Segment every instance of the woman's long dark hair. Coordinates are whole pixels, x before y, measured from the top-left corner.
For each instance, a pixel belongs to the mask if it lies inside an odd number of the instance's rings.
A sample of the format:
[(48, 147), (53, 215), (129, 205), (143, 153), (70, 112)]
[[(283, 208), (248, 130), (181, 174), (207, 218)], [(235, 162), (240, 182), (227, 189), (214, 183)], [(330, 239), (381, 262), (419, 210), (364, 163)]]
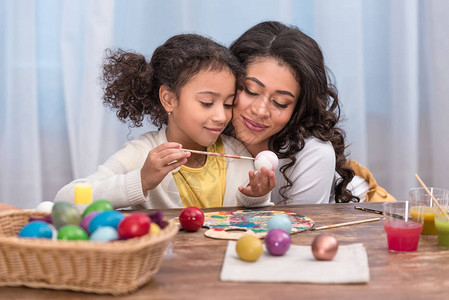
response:
[(123, 122), (129, 121), (130, 127), (141, 127), (145, 116), (149, 117), (152, 123), (159, 128), (168, 123), (168, 116), (159, 99), (159, 90), (162, 85), (166, 86), (179, 97), (181, 88), (194, 76), (202, 70), (210, 70), (217, 71), (226, 70), (235, 75), (237, 82), (243, 73), (241, 65), (225, 46), (219, 44), (208, 38), (194, 34), (180, 34), (172, 37), (154, 51), (151, 59), (148, 63), (143, 55), (121, 50), (108, 50), (103, 67), (103, 81), (105, 85), (104, 89), (103, 104), (116, 111), (117, 117)]
[(269, 139), (269, 149), (277, 154), (279, 158), (286, 158), (290, 161), (280, 169), (288, 184), (280, 188), (280, 193), (287, 204), (289, 199), (285, 196), (287, 190), (292, 187), (292, 181), (286, 176), (285, 172), (296, 163), (296, 153), (303, 149), (306, 138), (313, 136), (322, 141), (330, 141), (335, 151), (336, 159), (336, 170), (341, 177), (335, 186), (335, 202), (341, 202), (358, 201), (347, 188), (348, 183), (352, 180), (354, 173), (347, 164), (345, 152), (345, 132), (336, 126), (340, 118), (340, 109), (336, 87), (332, 84), (327, 72), (320, 47), (313, 39), (294, 26), (288, 26), (278, 22), (269, 21), (260, 23), (249, 29), (230, 46), (231, 51), (245, 68), (257, 58), (273, 58), (288, 65), (294, 71), (301, 89), (298, 101), (290, 120), (282, 130)]

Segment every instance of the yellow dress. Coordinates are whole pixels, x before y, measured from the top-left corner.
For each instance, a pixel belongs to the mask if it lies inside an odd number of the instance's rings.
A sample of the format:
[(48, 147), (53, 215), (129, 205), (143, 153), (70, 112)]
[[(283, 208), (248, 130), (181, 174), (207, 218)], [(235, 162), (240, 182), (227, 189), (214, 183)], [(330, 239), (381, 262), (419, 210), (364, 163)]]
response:
[[(222, 207), (224, 198), (226, 179), (226, 162), (224, 157), (212, 156), (207, 156), (206, 162), (202, 168), (193, 168), (182, 165), (178, 172), (172, 173), (175, 181), (184, 207), (191, 206), (195, 206), (200, 208), (215, 207)], [(219, 138), (215, 143), (207, 148), (208, 152), (224, 153), (224, 146), (222, 140)]]

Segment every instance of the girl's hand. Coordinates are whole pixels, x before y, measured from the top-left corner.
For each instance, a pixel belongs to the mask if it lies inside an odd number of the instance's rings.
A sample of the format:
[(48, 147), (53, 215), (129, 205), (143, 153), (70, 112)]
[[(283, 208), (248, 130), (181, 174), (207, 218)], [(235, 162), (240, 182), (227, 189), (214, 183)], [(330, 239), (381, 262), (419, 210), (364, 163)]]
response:
[(253, 170), (249, 171), (249, 178), (250, 182), (245, 188), (241, 186), (239, 187), (239, 191), (245, 195), (251, 197), (260, 197), (265, 195), (271, 191), (276, 185), (276, 179), (275, 175), (273, 171), (269, 171), (263, 166), (260, 171), (256, 173)]
[(145, 162), (141, 170), (141, 175), (142, 189), (144, 193), (157, 187), (162, 181), (168, 173), (187, 162), (187, 158), (192, 154), (190, 152), (182, 151), (182, 145), (173, 142), (169, 142), (160, 145), (149, 152)]

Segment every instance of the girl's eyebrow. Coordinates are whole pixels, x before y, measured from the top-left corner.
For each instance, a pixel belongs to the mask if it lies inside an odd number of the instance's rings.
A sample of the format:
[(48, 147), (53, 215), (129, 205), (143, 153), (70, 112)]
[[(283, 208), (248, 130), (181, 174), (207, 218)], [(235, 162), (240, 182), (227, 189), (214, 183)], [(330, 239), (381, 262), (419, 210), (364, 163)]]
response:
[(201, 91), (196, 94), (206, 94), (215, 96), (219, 96), (219, 94), (215, 92), (209, 91)]
[[(291, 92), (284, 90), (276, 90), (275, 93), (291, 96), (292, 98), (296, 98), (295, 97)], [(265, 87), (265, 86), (261, 81), (256, 78), (252, 77), (246, 77), (247, 80), (250, 80), (254, 82), (263, 87)]]
[[(218, 97), (216, 96), (220, 96), (220, 94), (212, 91), (203, 91), (196, 93), (199, 94), (203, 94), (215, 96)], [(231, 94), (229, 94), (226, 98), (226, 99), (235, 97), (235, 93)]]

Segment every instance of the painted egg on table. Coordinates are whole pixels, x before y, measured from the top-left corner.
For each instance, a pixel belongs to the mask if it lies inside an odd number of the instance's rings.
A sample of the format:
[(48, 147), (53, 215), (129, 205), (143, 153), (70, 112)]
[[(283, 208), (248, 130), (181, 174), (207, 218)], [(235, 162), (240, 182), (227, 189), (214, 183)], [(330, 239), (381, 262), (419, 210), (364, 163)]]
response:
[(204, 215), (203, 211), (199, 208), (194, 206), (190, 206), (183, 209), (179, 216), (179, 221), (182, 228), (187, 231), (193, 232), (198, 230), (203, 226), (204, 222)]
[(279, 162), (278, 158), (275, 153), (271, 151), (265, 150), (257, 154), (254, 160), (254, 165), (257, 171), (260, 171), (262, 167), (264, 167), (268, 170), (270, 170), (274, 171), (278, 166)]
[(336, 238), (332, 235), (328, 234), (320, 234), (313, 240), (312, 245), (312, 252), (316, 260), (328, 261), (333, 259), (337, 253), (338, 249), (338, 242)]
[(114, 208), (111, 202), (107, 200), (103, 199), (98, 199), (93, 202), (88, 206), (87, 206), (83, 212), (82, 216), (84, 217), (85, 216), (91, 212), (97, 211), (100, 212), (106, 211), (110, 211), (114, 210)]
[(244, 261), (251, 262), (257, 261), (263, 252), (263, 245), (261, 240), (257, 237), (250, 235), (246, 235), (239, 238), (236, 244), (236, 252), (239, 258)]
[(73, 204), (65, 202), (57, 202), (53, 205), (51, 216), (53, 224), (58, 231), (62, 226), (70, 224), (75, 225), (79, 225), (81, 221), (81, 216), (79, 212)]
[(90, 239), (91, 241), (102, 242), (106, 242), (116, 240), (120, 237), (119, 236), (117, 230), (112, 227), (108, 226), (104, 226), (106, 227), (100, 227), (94, 232), (90, 235)]
[(40, 203), (39, 203), (37, 207), (36, 206), (36, 211), (51, 213), (54, 205), (54, 202), (48, 201), (44, 201)]
[(105, 211), (101, 212), (97, 215), (90, 221), (89, 228), (89, 232), (92, 233), (96, 231), (99, 227), (105, 226), (109, 226), (114, 228), (117, 229), (120, 223), (124, 218), (124, 216), (121, 212), (115, 211)]
[(120, 238), (132, 238), (142, 236), (148, 234), (150, 228), (151, 220), (146, 214), (140, 213), (133, 213), (133, 214), (126, 216), (120, 223), (117, 230)]
[(18, 235), (19, 237), (24, 238), (46, 238), (51, 239), (53, 235), (53, 231), (50, 225), (47, 223), (43, 221), (32, 221), (25, 225), (21, 230)]
[(277, 228), (276, 229), (270, 230), (265, 237), (265, 245), (268, 251), (271, 255), (277, 256), (281, 256), (285, 254), (288, 250), (290, 246), (291, 242), (291, 238), (289, 234), (285, 231), (281, 229)]
[(273, 229), (279, 228), (287, 232), (288, 233), (290, 233), (292, 228), (292, 224), (290, 219), (287, 215), (283, 214), (273, 215), (268, 221), (267, 226), (268, 231), (269, 231)]
[(89, 213), (85, 216), (83, 218), (80, 224), (80, 228), (81, 226), (84, 230), (89, 231), (89, 225), (93, 218), (99, 214), (101, 212), (95, 211), (90, 213)]
[(89, 238), (88, 233), (79, 226), (75, 225), (66, 225), (62, 227), (58, 230), (57, 240), (66, 240), (70, 241), (77, 240), (88, 240)]

